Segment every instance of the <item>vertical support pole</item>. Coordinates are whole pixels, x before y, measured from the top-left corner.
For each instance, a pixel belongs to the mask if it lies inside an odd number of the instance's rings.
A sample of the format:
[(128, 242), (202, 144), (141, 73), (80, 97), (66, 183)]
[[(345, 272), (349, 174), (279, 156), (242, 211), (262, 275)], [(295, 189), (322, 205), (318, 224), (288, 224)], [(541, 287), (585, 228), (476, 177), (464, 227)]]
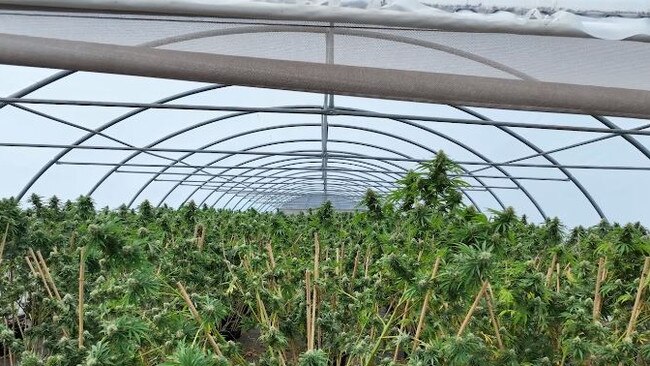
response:
[[(325, 113), (321, 114), (321, 139), (322, 161), (321, 165), (322, 169), (323, 189), (325, 199), (328, 199), (328, 186), (327, 177), (328, 155), (328, 136), (329, 130), (328, 119), (328, 115), (327, 111), (331, 110), (334, 106), (334, 96), (331, 94), (325, 94), (323, 108)], [(326, 35), (326, 64), (333, 64), (334, 60), (334, 35), (332, 31), (334, 23), (330, 23), (330, 26)]]

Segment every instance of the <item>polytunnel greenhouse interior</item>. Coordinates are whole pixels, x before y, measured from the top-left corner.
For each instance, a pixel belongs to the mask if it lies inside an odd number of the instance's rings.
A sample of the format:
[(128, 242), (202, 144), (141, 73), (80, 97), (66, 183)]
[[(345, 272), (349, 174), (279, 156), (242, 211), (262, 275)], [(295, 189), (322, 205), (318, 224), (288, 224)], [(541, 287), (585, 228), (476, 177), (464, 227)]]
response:
[(0, 0), (0, 365), (303, 365), (650, 365), (650, 196), (650, 4), (644, 0), (175, 0)]

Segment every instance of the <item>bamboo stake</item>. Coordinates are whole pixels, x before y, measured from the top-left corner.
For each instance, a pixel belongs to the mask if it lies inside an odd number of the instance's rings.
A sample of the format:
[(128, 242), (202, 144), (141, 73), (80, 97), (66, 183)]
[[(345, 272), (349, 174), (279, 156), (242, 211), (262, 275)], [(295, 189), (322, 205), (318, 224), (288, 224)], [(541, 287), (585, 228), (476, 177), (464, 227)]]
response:
[(487, 286), (487, 294), (486, 299), (488, 307), (489, 314), (494, 328), (497, 341), (498, 345), (501, 350), (504, 350), (505, 348), (503, 344), (500, 332), (500, 325), (497, 318), (495, 314), (495, 300), (490, 283), (488, 281)]
[[(11, 349), (9, 349), (5, 344), (4, 349), (4, 354), (9, 356), (9, 365), (12, 366), (14, 365), (13, 353)], [(4, 320), (5, 326), (9, 329), (12, 329), (10, 328), (9, 328), (9, 324), (6, 318), (4, 318)]]
[(42, 268), (34, 252), (30, 247), (29, 249), (28, 249), (36, 268), (45, 288), (47, 293), (50, 298), (54, 298), (54, 296), (51, 290), (50, 289)]
[(270, 263), (271, 265), (271, 269), (275, 269), (276, 265), (275, 259), (274, 257), (272, 245), (270, 240), (266, 244), (266, 248), (269, 258)]
[(598, 321), (600, 318), (602, 302), (602, 297), (600, 292), (602, 281), (604, 280), (603, 275), (605, 268), (606, 259), (604, 257), (600, 257), (598, 265), (598, 270), (595, 288), (594, 299), (593, 303), (594, 303), (592, 315), (594, 321)]
[(307, 342), (307, 350), (312, 350), (311, 343), (311, 303), (312, 299), (311, 294), (311, 273), (308, 269), (305, 272), (305, 279), (306, 301), (306, 328), (307, 336), (306, 334)]
[(555, 268), (555, 266), (557, 259), (557, 253), (554, 253), (551, 263), (548, 269), (546, 274), (546, 278), (545, 282), (547, 287), (549, 287), (551, 283), (551, 280), (553, 272)]
[[(423, 329), (425, 316), (427, 311), (430, 298), (432, 294), (432, 290), (428, 289), (426, 292), (422, 307), (420, 313), (418, 324), (416, 330), (413, 341), (412, 352), (415, 352), (415, 350), (419, 341), (419, 338)], [(437, 272), (439, 268), (441, 256), (438, 256), (433, 266), (430, 278), (432, 280), (436, 278)]]
[(561, 273), (560, 270), (560, 266), (559, 262), (557, 263), (556, 264), (557, 275), (556, 280), (556, 292), (559, 293), (560, 291), (560, 277)]
[(69, 242), (69, 247), (73, 248), (76, 242), (77, 232), (75, 231), (73, 231), (70, 237)]
[(319, 278), (320, 247), (320, 244), (317, 232), (314, 237), (315, 241), (314, 271), (313, 291), (312, 292), (313, 297), (312, 304), (312, 310), (311, 323), (312, 321), (311, 330), (311, 344), (313, 349), (315, 344), (314, 340), (316, 332), (316, 320), (318, 304), (318, 286), (317, 282)]
[(54, 293), (56, 297), (60, 302), (62, 299), (56, 286), (51, 275), (48, 267), (40, 251), (40, 250), (36, 252), (36, 253), (40, 262), (41, 262), (45, 274), (47, 279), (52, 287)]
[(86, 248), (85, 246), (81, 248), (80, 257), (79, 277), (78, 292), (78, 345), (79, 349), (83, 349), (83, 345), (84, 313), (84, 293), (85, 271), (85, 258)]
[(203, 249), (205, 240), (205, 228), (203, 224), (197, 224), (194, 231), (195, 241), (197, 245), (198, 250), (200, 251)]
[(364, 278), (368, 278), (370, 261), (371, 250), (370, 249), (370, 245), (368, 245), (366, 253), (366, 255), (364, 267)]
[(29, 269), (30, 267), (31, 272), (34, 276), (38, 276), (38, 273), (34, 268), (28, 256), (24, 256), (25, 260), (28, 265)]
[(0, 264), (2, 263), (3, 259), (3, 254), (7, 239), (8, 235), (9, 227), (9, 223), (7, 223), (6, 228), (3, 235), (2, 239), (0, 242)]
[(457, 333), (457, 337), (460, 337), (469, 323), (474, 312), (485, 292), (487, 287), (487, 281), (483, 281), (482, 287), (476, 296), (472, 305), (468, 311)]
[(355, 278), (356, 277), (356, 273), (358, 269), (359, 258), (360, 254), (360, 250), (358, 248), (356, 254), (354, 261), (353, 269), (352, 273), (351, 280)]
[(207, 329), (203, 328), (202, 322), (201, 318), (193, 303), (188, 294), (184, 286), (179, 282), (177, 282), (177, 287), (179, 290), (191, 313), (199, 325), (201, 327), (202, 327), (207, 338), (211, 346), (216, 354), (220, 356), (224, 356), (223, 355), (219, 347), (214, 338)]
[(647, 277), (650, 270), (650, 257), (646, 257), (645, 260), (635, 300), (631, 313), (630, 321), (626, 330), (625, 337), (629, 338), (634, 331), (636, 326), (636, 321), (638, 317), (641, 305), (643, 293), (647, 284)]
[(335, 267), (335, 273), (337, 277), (340, 275), (340, 248), (336, 248), (335, 253), (336, 266)]

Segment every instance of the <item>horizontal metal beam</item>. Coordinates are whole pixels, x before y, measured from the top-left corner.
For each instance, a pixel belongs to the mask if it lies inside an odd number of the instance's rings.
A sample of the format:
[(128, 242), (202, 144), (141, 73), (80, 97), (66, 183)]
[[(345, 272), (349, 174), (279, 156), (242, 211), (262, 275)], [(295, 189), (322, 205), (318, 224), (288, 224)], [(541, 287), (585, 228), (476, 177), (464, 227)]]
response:
[(414, 121), (491, 126), (561, 131), (629, 135), (635, 135), (650, 136), (650, 132), (636, 129), (624, 129), (596, 127), (589, 127), (555, 124), (548, 124), (502, 121), (439, 117), (433, 117), (417, 115), (384, 113), (353, 110), (337, 107), (327, 109), (317, 106), (308, 108), (256, 107), (224, 106), (204, 105), (121, 102), (71, 100), (24, 98), (6, 98), (0, 97), (0, 102), (10, 104), (28, 104), (61, 105), (87, 107), (95, 106), (100, 107), (135, 108), (179, 110), (235, 112), (260, 113), (315, 115), (346, 116), (388, 119), (406, 119)]
[(650, 117), (650, 91), (563, 83), (416, 71), (251, 57), (77, 41), (9, 34), (0, 34), (0, 63), (15, 65), (118, 74), (298, 91), (347, 95), (362, 97), (470, 106), (644, 118)]
[[(301, 182), (295, 183), (292, 181), (285, 181), (281, 182), (271, 182), (267, 183), (249, 182), (241, 182), (237, 184), (227, 185), (220, 184), (218, 185), (209, 185), (194, 183), (185, 183), (183, 182), (179, 185), (185, 186), (189, 186), (211, 188), (211, 187), (224, 188), (244, 186), (246, 187), (253, 186), (253, 187), (257, 185), (261, 188), (269, 186), (280, 185), (290, 186), (292, 184), (312, 184), (316, 186), (322, 187), (322, 184)], [(514, 186), (485, 186), (481, 185), (475, 186), (470, 185), (463, 187), (458, 187), (461, 189), (472, 188), (499, 189), (511, 189), (516, 190), (520, 188)], [(365, 186), (353, 185), (341, 183), (331, 183), (332, 186), (355, 188), (355, 187), (359, 187), (364, 188), (373, 186)], [(299, 180), (299, 177), (294, 179)], [(365, 192), (365, 188), (363, 191)]]
[[(521, 176), (512, 176), (512, 177), (493, 175), (480, 175), (458, 174), (448, 174), (452, 177), (471, 177), (493, 179), (504, 179), (509, 180), (513, 179), (520, 180), (545, 181), (568, 182), (569, 178), (551, 178), (543, 177)], [(210, 177), (219, 177), (228, 178), (232, 177), (249, 178), (266, 178), (265, 176), (255, 175), (220, 174), (200, 174)], [(196, 180), (188, 179), (184, 180), (178, 179), (162, 179), (160, 178), (153, 181), (168, 182), (184, 182), (197, 183), (208, 182), (219, 183), (218, 181)], [(386, 181), (378, 180), (346, 179), (344, 181), (359, 182), (386, 183)], [(128, 171), (120, 170), (119, 173), (148, 174), (157, 174), (157, 171), (146, 172), (144, 171)], [(312, 177), (301, 177), (298, 179), (305, 179), (322, 180), (322, 177), (318, 176)], [(183, 175), (187, 175), (187, 173), (170, 172), (162, 174)], [(267, 177), (271, 179), (279, 178), (274, 176), (275, 177)], [(198, 176), (199, 174), (191, 174), (194, 176)], [(289, 179), (294, 177), (285, 177)]]
[[(244, 155), (261, 156), (289, 156), (322, 158), (324, 156), (336, 158), (337, 157), (349, 157), (349, 155), (332, 153), (304, 153), (243, 150), (192, 149), (176, 148), (146, 148), (123, 146), (103, 146), (81, 145), (50, 144), (34, 143), (0, 142), (0, 147), (15, 147), (38, 148), (68, 148), (84, 150), (132, 151), (149, 152), (189, 153), (204, 154)], [(358, 155), (353, 155), (358, 159), (369, 160), (386, 161), (423, 162), (431, 160), (429, 159), (421, 159), (397, 157)], [(160, 158), (170, 158), (158, 156)]]
[[(604, 165), (585, 165), (557, 164), (511, 163), (493, 163), (469, 161), (470, 162), (460, 161), (455, 162), (461, 165), (475, 165), (497, 167), (495, 166), (507, 167), (542, 168), (559, 169), (557, 168), (588, 170), (619, 170), (642, 171), (650, 171), (650, 167), (638, 166)], [(321, 168), (312, 169), (311, 167), (299, 168), (301, 167), (285, 168), (262, 167), (246, 166), (226, 166), (222, 165), (214, 166), (172, 166), (161, 164), (139, 164), (133, 163), (125, 164), (98, 162), (86, 162), (58, 161), (58, 165), (96, 166), (117, 166), (140, 167), (146, 167), (155, 168), (159, 167), (179, 169), (246, 169), (269, 170), (321, 170)], [(392, 174), (403, 174), (403, 172), (386, 170), (356, 170), (341, 168), (328, 168), (328, 170), (338, 171), (337, 170)]]

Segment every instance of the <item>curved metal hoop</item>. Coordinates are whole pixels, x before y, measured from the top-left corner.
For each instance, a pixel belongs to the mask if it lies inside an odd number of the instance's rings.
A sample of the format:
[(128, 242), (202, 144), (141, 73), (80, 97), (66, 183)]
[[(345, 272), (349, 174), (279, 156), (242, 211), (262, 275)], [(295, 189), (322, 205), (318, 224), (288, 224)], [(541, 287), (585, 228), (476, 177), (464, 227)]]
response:
[[(496, 69), (522, 79), (534, 79), (528, 75), (517, 70), (489, 59), (478, 56), (468, 52), (431, 42), (400, 36), (387, 35), (381, 33), (361, 30), (335, 29), (338, 34), (381, 39), (432, 49), (448, 53), (474, 61)], [(534, 144), (529, 140), (507, 128), (495, 126), (533, 150), (540, 156), (557, 166), (560, 171), (571, 180), (588, 201), (601, 218), (607, 218), (594, 198), (578, 179), (571, 174), (567, 169), (561, 167), (557, 161)], [(222, 31), (209, 31), (184, 35), (170, 39), (165, 39), (149, 42), (141, 46), (155, 47), (200, 38), (218, 36), (215, 32)], [(74, 71), (62, 71), (38, 82), (12, 95), (12, 97), (19, 98), (27, 95), (39, 89), (74, 73)], [(58, 154), (45, 165), (38, 172), (23, 188), (17, 196), (21, 200), (32, 186), (55, 164), (72, 149), (67, 149)], [(650, 159), (650, 151), (634, 137), (627, 135), (618, 135), (644, 155)], [(241, 27), (229, 30), (227, 34), (221, 35), (251, 33), (252, 29), (244, 28), (257, 28), (252, 32), (287, 31), (275, 26), (275, 30), (259, 30), (260, 27)], [(616, 125), (604, 117), (592, 116), (600, 123), (611, 129), (617, 129)], [(79, 145), (104, 129), (110, 127), (106, 124), (97, 129), (95, 133), (90, 133), (80, 140), (75, 141), (75, 145)], [(466, 108), (452, 106), (477, 118), (489, 121), (487, 117)], [(546, 217), (535, 199), (521, 186), (522, 190), (531, 200), (542, 216)], [(183, 97), (180, 94), (162, 100), (157, 103), (163, 103)], [(618, 137), (614, 134), (593, 140), (594, 142), (609, 138)], [(110, 173), (97, 183), (91, 192), (95, 190), (107, 177)], [(311, 32), (324, 33), (330, 30), (321, 30)], [(124, 115), (122, 121), (128, 119), (130, 115)], [(497, 201), (500, 202), (498, 196), (491, 192)], [(7, 104), (0, 104), (1, 109)], [(146, 111), (143, 109), (135, 114)], [(121, 122), (113, 120), (114, 124)]]

